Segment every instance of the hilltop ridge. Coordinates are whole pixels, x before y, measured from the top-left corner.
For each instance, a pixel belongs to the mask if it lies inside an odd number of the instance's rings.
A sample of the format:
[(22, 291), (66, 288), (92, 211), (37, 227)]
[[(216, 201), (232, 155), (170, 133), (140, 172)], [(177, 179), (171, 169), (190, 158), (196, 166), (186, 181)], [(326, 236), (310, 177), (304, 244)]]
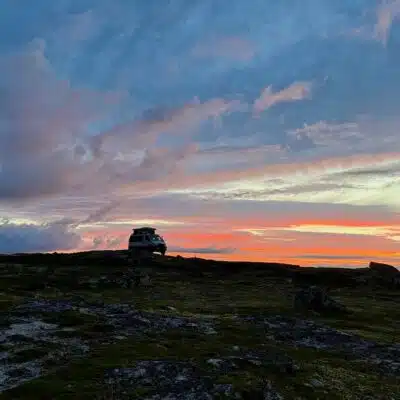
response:
[[(355, 268), (335, 267), (324, 268), (304, 266), (278, 262), (223, 261), (193, 257), (172, 256), (168, 255), (164, 256), (154, 255), (153, 259), (149, 262), (149, 266), (201, 275), (209, 273), (226, 276), (244, 271), (255, 271), (269, 275), (283, 276), (299, 282), (345, 286), (372, 284), (395, 287), (400, 286), (400, 271), (395, 267), (387, 264), (371, 261), (368, 266)], [(129, 267), (128, 250), (94, 250), (74, 253), (21, 253), (9, 255), (0, 254), (0, 263), (21, 263), (19, 264), (64, 266), (71, 265), (99, 265), (113, 267)]]

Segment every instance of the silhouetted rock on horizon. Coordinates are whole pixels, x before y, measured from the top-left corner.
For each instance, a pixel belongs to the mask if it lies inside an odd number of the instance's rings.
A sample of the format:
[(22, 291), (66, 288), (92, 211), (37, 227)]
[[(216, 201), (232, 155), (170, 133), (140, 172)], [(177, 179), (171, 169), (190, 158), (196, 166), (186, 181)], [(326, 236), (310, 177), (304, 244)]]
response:
[(369, 267), (370, 271), (372, 274), (372, 278), (381, 284), (385, 286), (389, 286), (395, 288), (400, 288), (400, 271), (395, 267), (391, 265), (382, 263), (374, 262), (370, 262)]
[(388, 275), (388, 274), (392, 275), (396, 275), (400, 274), (400, 271), (395, 267), (391, 265), (383, 263), (375, 262), (371, 261), (369, 265), (370, 269), (377, 272), (381, 274)]

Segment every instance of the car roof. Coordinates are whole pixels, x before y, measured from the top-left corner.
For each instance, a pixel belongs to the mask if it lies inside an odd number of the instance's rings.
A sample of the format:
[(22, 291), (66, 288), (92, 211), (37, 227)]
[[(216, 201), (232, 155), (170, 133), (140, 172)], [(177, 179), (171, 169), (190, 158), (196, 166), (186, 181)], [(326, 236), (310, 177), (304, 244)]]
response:
[(133, 231), (155, 231), (156, 229), (157, 228), (149, 227), (141, 227), (139, 228), (134, 228)]

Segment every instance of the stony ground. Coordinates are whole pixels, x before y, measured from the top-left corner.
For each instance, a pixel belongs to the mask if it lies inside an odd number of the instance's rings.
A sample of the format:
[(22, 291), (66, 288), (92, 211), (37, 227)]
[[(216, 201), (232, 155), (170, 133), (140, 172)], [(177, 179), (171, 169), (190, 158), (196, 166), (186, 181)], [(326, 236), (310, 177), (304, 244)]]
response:
[(337, 288), (331, 290), (331, 296), (348, 307), (349, 314), (325, 316), (314, 313), (296, 314), (293, 307), (294, 284), (287, 279), (248, 270), (219, 278), (211, 273), (196, 277), (184, 271), (154, 269), (150, 271), (152, 279), (149, 285), (138, 288), (123, 287), (124, 266), (62, 266), (58, 267), (0, 264), (0, 399), (223, 399), (400, 399), (400, 292), (367, 288)]

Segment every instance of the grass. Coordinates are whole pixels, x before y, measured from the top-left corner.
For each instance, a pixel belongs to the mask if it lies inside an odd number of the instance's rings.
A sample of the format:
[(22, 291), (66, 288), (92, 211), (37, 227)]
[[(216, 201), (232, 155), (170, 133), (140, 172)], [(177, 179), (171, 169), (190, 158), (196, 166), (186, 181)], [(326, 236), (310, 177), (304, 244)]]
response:
[[(43, 279), (43, 272), (36, 273), (35, 268), (7, 265), (0, 270), (0, 310), (3, 314), (28, 297), (53, 299), (81, 297), (88, 301), (102, 301), (106, 303), (129, 303), (139, 310), (162, 312), (166, 314), (213, 319), (217, 334), (205, 335), (195, 331), (171, 330), (165, 333), (152, 332), (143, 337), (128, 337), (113, 344), (97, 344), (86, 358), (72, 361), (60, 369), (1, 394), (0, 399), (113, 399), (115, 395), (103, 380), (105, 369), (134, 365), (139, 360), (188, 360), (194, 362), (205, 374), (213, 376), (215, 382), (232, 384), (245, 398), (254, 399), (261, 398), (261, 389), (267, 378), (285, 398), (322, 399), (399, 399), (400, 380), (380, 375), (365, 363), (350, 360), (343, 354), (319, 350), (292, 347), (278, 344), (262, 328), (250, 323), (239, 322), (231, 318), (237, 315), (295, 315), (292, 305), (293, 284), (281, 277), (254, 275), (249, 271), (218, 279), (209, 273), (203, 278), (181, 273), (172, 278), (168, 271), (157, 269), (152, 271), (153, 279), (150, 287), (135, 289), (110, 288), (102, 290), (77, 287), (76, 281), (106, 275), (107, 267), (75, 266), (73, 289), (67, 289), (72, 280), (68, 266), (54, 268), (50, 285), (43, 287), (39, 282), (38, 274)], [(332, 290), (332, 296), (349, 307), (351, 314), (345, 317), (334, 316), (328, 318), (316, 315), (307, 316), (331, 326), (383, 344), (399, 342), (400, 323), (399, 292), (376, 291), (366, 288)], [(74, 311), (42, 316), (45, 321), (74, 329), (57, 332), (58, 337), (79, 337), (89, 340), (107, 335), (111, 328), (104, 319)], [(260, 366), (244, 363), (239, 371), (216, 371), (206, 360), (237, 354), (238, 350), (249, 349), (265, 354), (278, 354), (291, 357), (300, 368), (296, 373), (283, 372), (272, 363), (267, 362)], [(20, 361), (40, 356), (47, 350), (40, 347), (22, 350), (14, 355)], [(147, 388), (136, 388), (129, 394), (130, 398), (144, 398)], [(321, 387), (313, 386), (314, 381), (321, 383)]]
[(350, 291), (335, 293), (337, 298), (351, 310), (352, 314), (350, 318), (337, 318), (328, 320), (321, 318), (321, 320), (331, 326), (347, 332), (356, 334), (368, 339), (377, 341), (381, 343), (389, 343), (400, 342), (400, 309), (398, 305), (400, 304), (400, 291), (383, 291), (375, 290), (372, 294), (365, 290), (359, 290), (353, 289)]
[[(272, 351), (283, 351), (270, 343), (266, 342), (254, 331), (244, 339), (243, 334), (244, 327), (236, 330), (228, 327), (212, 339), (194, 335), (182, 336), (182, 332), (172, 332), (162, 338), (156, 335), (141, 341), (128, 339), (117, 344), (96, 349), (89, 358), (76, 362), (52, 375), (35, 380), (7, 393), (3, 399), (35, 399), (38, 393), (42, 393), (49, 398), (58, 399), (76, 398), (80, 399), (99, 398), (106, 389), (101, 381), (105, 369), (135, 365), (135, 360), (149, 359), (186, 360), (197, 361), (208, 374), (213, 374), (212, 367), (207, 367), (204, 361), (210, 358), (232, 354), (232, 344), (250, 345), (253, 349)], [(349, 399), (366, 398), (371, 394), (376, 394), (377, 386), (381, 395), (394, 396), (398, 391), (399, 380), (380, 377), (371, 372), (366, 371), (339, 357), (328, 353), (301, 349), (303, 350), (293, 350), (290, 354), (300, 366), (300, 372), (293, 375), (283, 373), (270, 366), (241, 365), (241, 370), (216, 376), (216, 382), (233, 384), (240, 391), (259, 391), (264, 380), (267, 376), (279, 390), (288, 397), (302, 395), (308, 399), (324, 398), (329, 399)], [(314, 377), (323, 382), (323, 388), (312, 389), (307, 385)]]

